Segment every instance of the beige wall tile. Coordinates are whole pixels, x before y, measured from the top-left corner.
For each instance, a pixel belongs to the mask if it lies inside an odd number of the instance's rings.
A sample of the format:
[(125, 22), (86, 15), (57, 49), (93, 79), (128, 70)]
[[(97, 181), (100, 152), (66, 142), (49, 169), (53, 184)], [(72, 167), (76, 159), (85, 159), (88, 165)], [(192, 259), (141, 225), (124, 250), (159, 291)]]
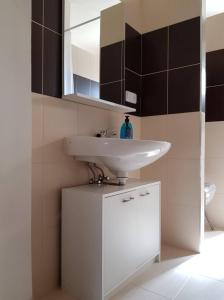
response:
[(194, 113), (188, 113), (169, 115), (167, 117), (167, 138), (169, 142), (173, 145), (168, 153), (168, 158), (183, 159), (196, 159), (200, 157), (201, 153), (201, 135), (202, 123), (200, 118), (201, 114), (199, 111)]
[(140, 0), (125, 0), (123, 1), (124, 5), (124, 9), (125, 13), (124, 18), (124, 22), (127, 23), (140, 33), (142, 33), (143, 20), (142, 19), (142, 1)]
[[(204, 119), (202, 113), (188, 113), (175, 115), (147, 117), (142, 118), (142, 139), (165, 140), (172, 143), (172, 148), (166, 156), (153, 164), (146, 167), (141, 170), (141, 177), (144, 179), (156, 179), (161, 180), (162, 184), (162, 240), (177, 246), (185, 246), (189, 249), (198, 251), (201, 239), (199, 228), (202, 218), (200, 209), (202, 200), (203, 170), (201, 160), (202, 155), (201, 146), (203, 145), (202, 140), (202, 135), (204, 128)], [(197, 218), (195, 217), (195, 221), (192, 225), (188, 214), (185, 214), (182, 207), (187, 207), (187, 211), (194, 208), (197, 212)], [(175, 208), (175, 219), (181, 219), (183, 226), (178, 227), (178, 222), (173, 222), (177, 227), (172, 226), (172, 221), (170, 224), (171, 209)], [(187, 236), (188, 232), (184, 227), (188, 224), (192, 231), (194, 226), (196, 234), (192, 238)], [(182, 236), (183, 241), (179, 242), (179, 236)], [(179, 209), (180, 216), (176, 216)]]
[(43, 288), (44, 281), (43, 276), (44, 272), (43, 268), (44, 264), (43, 259), (43, 234), (44, 230), (43, 225), (43, 168), (42, 164), (33, 164), (32, 167), (32, 220), (31, 218), (32, 224), (32, 271), (33, 293), (34, 300), (39, 299), (45, 295), (45, 292)]
[(60, 265), (59, 263), (60, 259), (60, 231), (59, 227), (55, 227), (53, 228), (48, 228), (44, 231), (43, 248), (44, 271), (43, 275), (44, 277), (44, 285), (45, 295), (46, 295), (55, 289), (59, 286), (60, 274), (59, 275)]
[(223, 13), (221, 14), (220, 14), (207, 18), (205, 24), (205, 31), (206, 47), (206, 51), (208, 52), (217, 50), (222, 49), (224, 49), (224, 33), (223, 29), (224, 25), (224, 13)]
[(103, 129), (107, 129), (110, 127), (110, 123), (109, 119), (110, 113), (109, 111), (79, 104), (78, 107), (78, 135), (84, 135), (95, 136), (97, 132), (98, 132)]
[(63, 141), (65, 137), (70, 136), (77, 133), (77, 104), (70, 102), (63, 101), (59, 100), (45, 99), (44, 103), (43, 120), (43, 128), (44, 132), (43, 143), (43, 158), (44, 162), (51, 163), (56, 163), (60, 161), (65, 161), (71, 159), (63, 152)]
[(200, 184), (201, 180), (200, 175), (200, 160), (188, 160), (168, 159), (168, 168), (167, 173), (169, 174), (167, 180), (167, 203), (183, 204), (197, 207), (201, 207), (201, 188)]
[(160, 116), (144, 117), (142, 118), (141, 127), (141, 133), (142, 139), (157, 140), (166, 140), (167, 138), (167, 115), (163, 115), (165, 116)]
[(165, 236), (167, 243), (172, 244), (178, 247), (190, 250), (197, 252), (200, 247), (200, 242), (199, 238), (200, 232), (200, 221), (199, 217), (200, 213), (200, 208), (195, 207), (193, 206), (177, 204), (170, 203), (167, 207), (167, 219), (166, 232)]
[(43, 165), (41, 164), (33, 164), (32, 167), (32, 233), (35, 237), (36, 234), (40, 234), (43, 230)]
[(100, 46), (103, 47), (120, 41), (124, 40), (124, 7), (123, 3), (120, 3), (102, 11), (101, 14), (101, 29), (100, 36), (101, 34), (100, 41)]
[(205, 154), (206, 158), (224, 158), (224, 140), (223, 136), (224, 128), (224, 122), (222, 121), (220, 122), (206, 122), (205, 129), (206, 134), (205, 135)]
[(45, 284), (44, 285), (45, 277), (44, 263), (43, 254), (43, 230), (42, 232), (34, 234), (32, 232), (32, 268), (33, 296), (33, 300), (38, 300), (42, 298), (42, 297), (46, 295), (46, 292), (44, 288)]
[(32, 159), (33, 163), (38, 163), (42, 162), (43, 156), (43, 147), (42, 149), (43, 141), (43, 104), (42, 100), (44, 100), (40, 97), (38, 97), (33, 94), (32, 99)]
[(151, 31), (177, 23), (189, 19), (196, 17), (201, 15), (201, 0), (143, 0), (143, 32)]

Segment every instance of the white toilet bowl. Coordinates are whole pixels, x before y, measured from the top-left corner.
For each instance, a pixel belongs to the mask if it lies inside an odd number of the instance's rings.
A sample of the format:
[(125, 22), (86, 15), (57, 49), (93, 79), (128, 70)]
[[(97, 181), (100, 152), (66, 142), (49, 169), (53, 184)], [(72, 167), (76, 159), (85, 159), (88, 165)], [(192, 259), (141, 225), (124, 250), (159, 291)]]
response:
[(207, 206), (212, 200), (213, 199), (216, 192), (216, 185), (214, 184), (209, 183), (205, 183), (204, 189), (205, 197), (205, 205)]

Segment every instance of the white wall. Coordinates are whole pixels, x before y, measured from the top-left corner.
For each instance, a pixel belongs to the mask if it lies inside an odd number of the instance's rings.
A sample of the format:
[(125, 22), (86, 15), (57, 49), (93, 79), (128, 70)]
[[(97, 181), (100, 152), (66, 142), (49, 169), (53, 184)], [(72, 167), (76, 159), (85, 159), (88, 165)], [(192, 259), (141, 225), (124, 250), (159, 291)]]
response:
[(31, 171), (30, 167), (31, 159), (31, 83), (31, 36), (30, 32), (31, 8), (30, 0), (8, 0), (6, 1), (0, 1), (0, 35), (1, 39), (0, 56), (0, 101), (1, 105), (0, 114), (0, 134), (1, 138), (0, 147), (0, 257), (0, 299), (5, 300), (30, 300), (32, 297), (31, 282), (31, 241), (30, 237), (31, 223), (31, 197), (30, 193), (31, 187)]

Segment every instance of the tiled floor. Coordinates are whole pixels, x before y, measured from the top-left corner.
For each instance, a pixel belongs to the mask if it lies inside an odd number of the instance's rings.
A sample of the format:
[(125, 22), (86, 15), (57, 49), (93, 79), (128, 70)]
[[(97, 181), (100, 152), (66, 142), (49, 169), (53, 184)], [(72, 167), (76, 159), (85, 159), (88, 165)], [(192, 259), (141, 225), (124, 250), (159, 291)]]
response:
[[(205, 245), (203, 253), (199, 255), (194, 255), (187, 251), (169, 247), (164, 247), (162, 253), (162, 259), (161, 263), (153, 265), (150, 269), (110, 300), (162, 300), (166, 299), (185, 300), (224, 300), (224, 232), (207, 232), (206, 235)], [(60, 291), (58, 291), (43, 300), (74, 300), (67, 296)]]

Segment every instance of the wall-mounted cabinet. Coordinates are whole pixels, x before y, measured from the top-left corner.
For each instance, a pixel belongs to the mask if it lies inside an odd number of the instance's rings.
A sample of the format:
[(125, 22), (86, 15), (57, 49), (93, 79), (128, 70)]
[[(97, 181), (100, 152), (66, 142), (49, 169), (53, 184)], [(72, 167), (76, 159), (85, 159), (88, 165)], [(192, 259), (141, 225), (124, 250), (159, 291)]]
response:
[(65, 0), (64, 7), (65, 16), (64, 21), (64, 89), (63, 94), (66, 99), (104, 108), (126, 112), (134, 112), (136, 107), (131, 107), (125, 106), (124, 95), (124, 57), (123, 53), (124, 33), (124, 5), (120, 0), (100, 1), (91, 1)]
[(159, 259), (160, 249), (160, 182), (154, 182), (149, 183), (137, 181), (129, 181), (126, 186), (97, 186), (93, 185), (64, 189), (62, 197), (62, 285), (64, 289), (76, 299), (85, 300), (104, 300), (109, 299), (112, 294), (117, 291), (122, 284), (148, 263), (151, 263), (155, 258)]

